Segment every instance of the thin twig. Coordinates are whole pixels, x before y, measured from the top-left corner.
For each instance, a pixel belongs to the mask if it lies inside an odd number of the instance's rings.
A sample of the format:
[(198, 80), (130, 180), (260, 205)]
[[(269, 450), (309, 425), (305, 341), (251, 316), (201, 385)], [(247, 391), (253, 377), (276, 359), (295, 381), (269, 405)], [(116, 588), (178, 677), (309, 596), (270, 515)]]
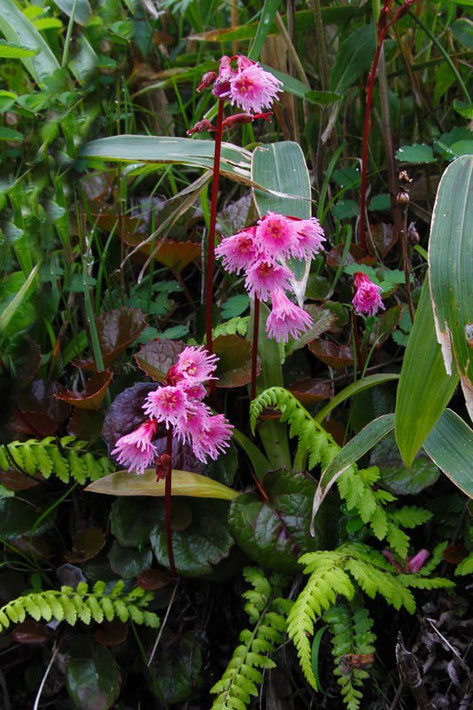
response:
[[(42, 692), (43, 689), (48, 676), (57, 654), (59, 651), (62, 642), (61, 638), (55, 649), (41, 681), (34, 703), (33, 710), (37, 710), (39, 706), (39, 703)], [(8, 710), (8, 708), (4, 709)]]
[(148, 663), (148, 667), (151, 665), (160, 641), (163, 632), (170, 612), (172, 607), (178, 586), (177, 583), (174, 587), (166, 612), (157, 637), (149, 658)]

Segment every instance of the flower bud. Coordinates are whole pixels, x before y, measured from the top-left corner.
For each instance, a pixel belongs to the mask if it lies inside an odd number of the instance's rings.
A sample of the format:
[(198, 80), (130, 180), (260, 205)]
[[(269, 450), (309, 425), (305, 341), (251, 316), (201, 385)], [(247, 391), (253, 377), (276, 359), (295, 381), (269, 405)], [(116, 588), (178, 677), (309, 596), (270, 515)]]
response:
[(201, 83), (197, 88), (196, 91), (199, 92), (206, 88), (210, 87), (213, 83), (217, 77), (217, 76), (216, 72), (212, 71), (208, 71), (210, 72), (205, 73), (202, 78)]

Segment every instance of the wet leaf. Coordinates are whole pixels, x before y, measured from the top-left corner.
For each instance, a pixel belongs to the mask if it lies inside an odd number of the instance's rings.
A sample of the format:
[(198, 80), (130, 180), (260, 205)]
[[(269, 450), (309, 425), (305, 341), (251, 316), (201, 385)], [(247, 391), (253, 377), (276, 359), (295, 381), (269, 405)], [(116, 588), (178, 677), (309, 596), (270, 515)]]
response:
[(153, 379), (157, 381), (163, 382), (170, 367), (175, 364), (179, 355), (185, 347), (185, 343), (181, 341), (158, 339), (149, 342), (141, 348), (134, 356), (137, 366)]
[(165, 628), (162, 638), (153, 661), (152, 666), (154, 673), (154, 681), (150, 689), (160, 702), (160, 707), (172, 705), (185, 706), (187, 700), (195, 696), (196, 692), (203, 686), (203, 678), (201, 674), (202, 664), (202, 651), (199, 641), (193, 633), (177, 634)]
[(241, 548), (251, 559), (267, 568), (283, 572), (294, 572), (297, 568), (297, 559), (305, 552), (318, 549), (323, 545), (322, 536), (321, 519), (316, 521), (315, 537), (310, 537), (309, 531), (312, 503), (316, 488), (315, 483), (303, 474), (281, 470), (267, 473), (263, 481), (263, 487), (268, 497), (266, 502), (258, 492), (242, 494), (232, 502), (230, 512), (230, 529), (236, 541)]
[(35, 507), (22, 500), (15, 497), (0, 498), (0, 537), (9, 540), (20, 537), (26, 534), (37, 536), (43, 533), (45, 529), (51, 525), (54, 519), (53, 515), (49, 516), (33, 533), (33, 528), (40, 513)]
[(81, 563), (93, 558), (101, 551), (105, 544), (106, 540), (105, 534), (103, 530), (97, 527), (91, 527), (76, 533), (73, 539), (72, 552), (64, 554), (66, 561), (73, 563)]
[[(230, 388), (243, 386), (251, 381), (251, 357), (252, 347), (250, 341), (237, 335), (221, 335), (214, 340), (213, 345), (214, 352), (219, 358), (216, 374), (218, 378), (216, 386), (222, 388)], [(258, 360), (257, 375), (261, 370), (261, 361), (258, 356)]]
[(92, 638), (84, 635), (75, 637), (72, 645), (71, 656), (66, 668), (66, 684), (69, 695), (76, 707), (82, 710), (108, 710), (114, 706), (120, 692), (121, 678), (119, 669), (113, 656), (106, 648), (93, 642)]
[(173, 577), (166, 569), (150, 569), (152, 568), (145, 570), (138, 576), (137, 583), (139, 586), (148, 591), (156, 591), (165, 587), (173, 582)]
[(392, 224), (382, 223), (370, 225), (367, 241), (367, 247), (370, 254), (384, 260), (388, 253), (395, 245), (397, 241), (396, 234)]
[(312, 404), (315, 402), (330, 399), (333, 395), (333, 390), (330, 381), (310, 378), (306, 378), (295, 383), (289, 388), (290, 392), (305, 406)]
[[(179, 273), (181, 271), (193, 261), (201, 256), (201, 244), (189, 241), (178, 241), (166, 240), (161, 242), (158, 236), (155, 244), (146, 244), (138, 250), (147, 255), (153, 254), (153, 259), (174, 271)], [(146, 239), (146, 235), (127, 234), (125, 241), (129, 246), (136, 246)], [(155, 248), (159, 243), (159, 249)]]
[[(213, 500), (197, 500), (191, 499), (188, 503), (192, 513), (192, 523), (183, 530), (173, 532), (173, 548), (176, 567), (180, 575), (187, 577), (200, 577), (211, 573), (215, 565), (228, 556), (233, 543), (233, 539), (228, 526), (228, 502)], [(158, 513), (157, 524), (151, 536), (151, 544), (158, 563), (168, 567), (168, 561), (164, 514), (164, 503), (160, 503)]]
[(325, 332), (330, 329), (336, 320), (336, 316), (328, 309), (322, 306), (317, 306), (314, 304), (308, 304), (304, 307), (312, 318), (313, 322), (312, 326), (301, 336), (297, 340), (291, 341), (286, 350), (286, 354), (289, 355), (320, 337)]
[(56, 399), (55, 394), (60, 390), (60, 386), (56, 381), (47, 382), (41, 379), (33, 380), (29, 389), (20, 393), (18, 404), (18, 414), (15, 420), (13, 430), (40, 438), (55, 434), (71, 412), (69, 405)]
[(156, 523), (159, 511), (159, 502), (153, 500), (139, 499), (119, 498), (112, 504), (110, 516), (111, 531), (121, 546), (128, 548), (137, 548), (149, 543), (150, 535)]
[(103, 414), (98, 412), (87, 410), (75, 409), (67, 424), (67, 433), (83, 441), (87, 441), (91, 443), (97, 440), (101, 434), (104, 420)]
[(48, 629), (44, 623), (41, 623), (30, 618), (27, 618), (26, 620), (15, 627), (12, 632), (12, 639), (16, 642), (22, 644), (27, 644), (40, 645), (48, 641), (49, 637)]
[(122, 547), (116, 542), (114, 542), (108, 554), (108, 559), (112, 570), (122, 579), (130, 579), (138, 576), (140, 573), (149, 568), (152, 562), (152, 554), (150, 549), (137, 550), (134, 548), (128, 548)]
[(400, 458), (394, 435), (389, 435), (373, 449), (370, 459), (370, 465), (378, 465), (381, 475), (378, 483), (396, 495), (416, 495), (436, 482), (440, 475), (439, 469), (428, 457), (423, 454), (417, 456), (410, 468), (406, 467)]
[(99, 373), (95, 373), (92, 377), (87, 380), (86, 386), (84, 391), (80, 393), (69, 390), (62, 390), (54, 396), (61, 400), (76, 408), (86, 410), (99, 410), (113, 376), (109, 369)]
[[(96, 320), (96, 326), (104, 364), (106, 368), (130, 345), (147, 326), (147, 320), (145, 315), (139, 310), (126, 307), (121, 308), (108, 312), (104, 312), (99, 315)], [(75, 363), (79, 367), (94, 371), (96, 370), (95, 360), (89, 359)]]
[(350, 346), (343, 344), (339, 345), (331, 341), (323, 339), (318, 339), (309, 344), (310, 351), (320, 360), (329, 366), (338, 369), (343, 369), (352, 365), (354, 361), (352, 349)]

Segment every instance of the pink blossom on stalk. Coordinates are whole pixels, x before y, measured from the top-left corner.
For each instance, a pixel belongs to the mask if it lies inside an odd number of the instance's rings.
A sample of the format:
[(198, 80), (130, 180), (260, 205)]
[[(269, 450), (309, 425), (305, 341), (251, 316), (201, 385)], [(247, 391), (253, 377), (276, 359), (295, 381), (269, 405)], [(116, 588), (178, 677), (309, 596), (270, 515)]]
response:
[(267, 300), (270, 295), (277, 289), (283, 290), (290, 288), (293, 276), (289, 269), (267, 258), (262, 258), (250, 265), (247, 271), (245, 286), (250, 295), (258, 297), (261, 300)]
[(257, 257), (258, 253), (255, 242), (255, 238), (256, 228), (250, 228), (243, 230), (232, 236), (224, 238), (215, 250), (215, 255), (222, 258), (222, 262), (225, 269), (231, 273), (234, 272), (238, 273)]
[(216, 368), (216, 363), (218, 359), (214, 354), (210, 355), (206, 349), (202, 346), (197, 347), (193, 346), (188, 346), (179, 355), (177, 362), (172, 369), (174, 375), (192, 381), (193, 384), (201, 383), (211, 379), (216, 379), (212, 375)]
[(143, 406), (144, 413), (153, 417), (159, 421), (164, 421), (167, 426), (177, 424), (179, 420), (186, 416), (188, 405), (187, 397), (184, 391), (179, 386), (163, 386), (149, 393)]
[(298, 237), (298, 240), (292, 251), (293, 255), (300, 259), (311, 259), (324, 248), (322, 242), (325, 242), (324, 232), (318, 221), (314, 216), (309, 219), (297, 221), (295, 225)]
[(417, 573), (424, 565), (427, 559), (430, 555), (430, 552), (426, 549), (422, 549), (415, 555), (407, 558), (406, 565), (406, 571), (409, 573)]
[(282, 290), (277, 290), (272, 293), (272, 302), (273, 308), (267, 319), (266, 326), (269, 337), (273, 338), (280, 342), (287, 342), (290, 336), (296, 338), (305, 331), (312, 325), (312, 319), (308, 313), (290, 301)]
[(357, 290), (352, 301), (356, 313), (372, 316), (376, 315), (378, 309), (384, 310), (385, 308), (380, 295), (382, 291), (381, 287), (376, 285), (364, 274), (360, 272), (356, 272), (354, 276), (355, 286)]
[(206, 462), (208, 456), (215, 460), (229, 445), (231, 434), (233, 428), (223, 414), (218, 414), (207, 418), (205, 427), (196, 431), (195, 428), (191, 438), (191, 443), (194, 454), (201, 462)]
[(143, 474), (145, 469), (151, 465), (157, 455), (156, 447), (151, 443), (158, 429), (158, 422), (151, 419), (146, 421), (137, 429), (127, 435), (120, 437), (116, 443), (111, 455), (116, 457), (118, 462), (139, 474)]
[(237, 60), (238, 71), (231, 76), (229, 94), (232, 105), (236, 104), (240, 108), (247, 112), (261, 113), (264, 108), (271, 108), (275, 98), (282, 89), (282, 82), (269, 72), (265, 71), (258, 63), (253, 63), (245, 57), (238, 57)]
[(295, 248), (297, 248), (298, 238), (296, 222), (278, 213), (268, 212), (258, 223), (256, 230), (256, 244), (264, 254), (273, 258), (284, 257), (292, 255)]

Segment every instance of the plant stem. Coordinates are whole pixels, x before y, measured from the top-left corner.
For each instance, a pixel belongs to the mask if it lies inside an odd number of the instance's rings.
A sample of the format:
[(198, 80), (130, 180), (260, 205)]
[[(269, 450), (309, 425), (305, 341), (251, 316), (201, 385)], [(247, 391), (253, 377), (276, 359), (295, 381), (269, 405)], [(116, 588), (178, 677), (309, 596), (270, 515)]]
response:
[(212, 299), (213, 283), (215, 236), (219, 179), (219, 173), (221, 148), (223, 128), (223, 118), (224, 100), (219, 99), (215, 138), (212, 190), (211, 199), (211, 209), (209, 229), (206, 278), (205, 299), (206, 347), (209, 353), (212, 353)]
[(254, 400), (256, 396), (257, 361), (258, 351), (259, 318), (260, 314), (260, 302), (257, 296), (255, 296), (254, 304), (253, 327), (252, 352), (251, 377), (250, 399)]
[(166, 452), (169, 457), (169, 464), (165, 476), (165, 515), (166, 535), (167, 549), (170, 568), (172, 574), (176, 577), (178, 576), (175, 564), (172, 543), (172, 481), (172, 447), (173, 429), (171, 425), (167, 431), (167, 437)]
[(409, 312), (412, 324), (414, 321), (415, 314), (412, 297), (410, 278), (410, 265), (408, 241), (408, 229), (407, 225), (408, 209), (407, 204), (403, 211), (402, 217), (401, 240), (404, 272), (405, 276), (405, 285), (407, 297)]

